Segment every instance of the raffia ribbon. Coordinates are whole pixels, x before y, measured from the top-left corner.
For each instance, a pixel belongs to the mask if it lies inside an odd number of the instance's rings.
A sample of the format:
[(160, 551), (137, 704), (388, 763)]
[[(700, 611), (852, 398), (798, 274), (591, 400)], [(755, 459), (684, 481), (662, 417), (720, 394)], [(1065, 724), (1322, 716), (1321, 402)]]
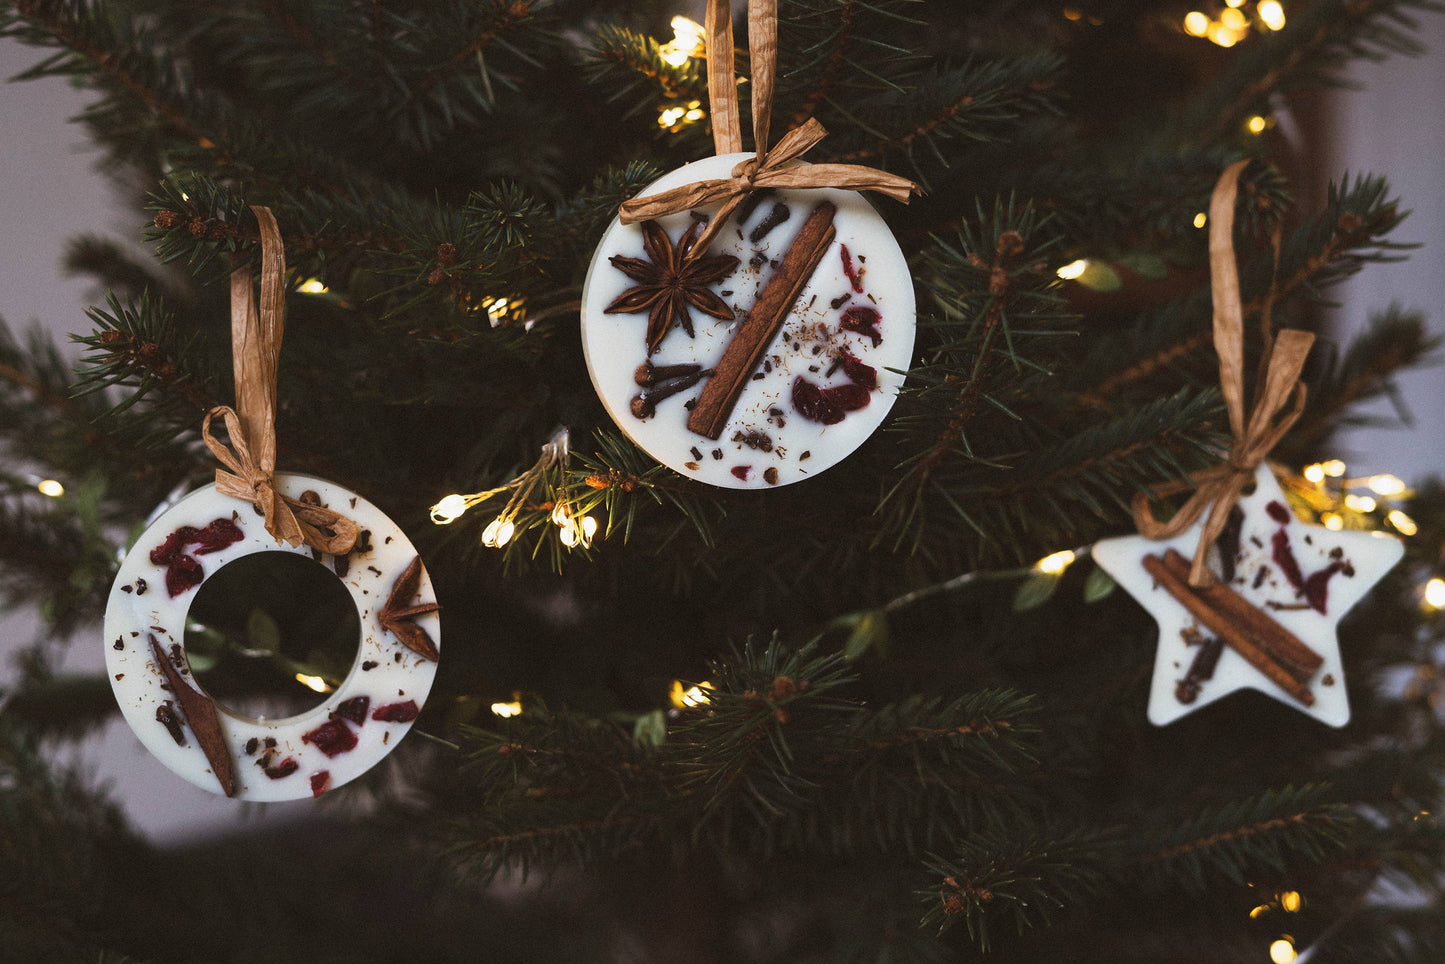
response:
[[(789, 165), (826, 136), (824, 126), (813, 118), (783, 136), (771, 150), (767, 148), (776, 65), (777, 0), (748, 0), (749, 43), (752, 72), (752, 119), (756, 155), (735, 165), (729, 178), (701, 180), (653, 195), (631, 199), (620, 206), (620, 219), (624, 224), (645, 221), (715, 203), (723, 204), (691, 249), (688, 257), (697, 257), (706, 251), (733, 211), (752, 191), (769, 188), (788, 189), (831, 188), (874, 191), (905, 203), (921, 189), (913, 181), (866, 166), (834, 163)], [(709, 93), (716, 153), (720, 155), (742, 151), (739, 108), (733, 66), (734, 51), (729, 0), (709, 0), (706, 17)]]
[[(252, 206), (260, 227), (261, 253), (261, 296), (258, 314), (250, 264), (234, 269), (230, 281), (232, 345), (237, 407), (215, 406), (206, 414), (201, 435), (210, 451), (224, 467), (216, 470), (216, 489), (224, 494), (252, 503), (264, 514), (266, 530), (278, 539), (294, 546), (304, 543), (322, 552), (335, 555), (348, 553), (355, 541), (358, 529), (353, 521), (329, 509), (310, 505), (280, 494), (273, 485), (276, 459), (275, 422), (278, 360), (284, 327), (285, 274), (284, 247), (277, 222), (269, 208)], [(230, 447), (211, 432), (212, 421), (221, 417), (230, 440)]]
[[(1214, 342), (1220, 362), (1220, 380), (1234, 440), (1224, 462), (1192, 476), (1197, 490), (1165, 524), (1154, 518), (1146, 495), (1136, 494), (1132, 506), (1137, 531), (1151, 539), (1167, 539), (1181, 534), (1209, 510), (1192, 562), (1189, 581), (1195, 587), (1209, 586), (1215, 578), (1206, 565), (1207, 553), (1225, 527), (1231, 512), (1259, 465), (1302, 414), (1306, 400), (1306, 386), (1298, 380), (1314, 339), (1313, 333), (1292, 329), (1281, 330), (1273, 340), (1266, 330), (1263, 361), (1263, 385), (1257, 389), (1254, 407), (1246, 417), (1243, 380), (1244, 354), (1243, 311), (1233, 239), (1233, 223), (1239, 176), (1249, 160), (1233, 164), (1222, 173), (1212, 194), (1208, 218)], [(1285, 413), (1284, 408), (1293, 396), (1293, 407)]]

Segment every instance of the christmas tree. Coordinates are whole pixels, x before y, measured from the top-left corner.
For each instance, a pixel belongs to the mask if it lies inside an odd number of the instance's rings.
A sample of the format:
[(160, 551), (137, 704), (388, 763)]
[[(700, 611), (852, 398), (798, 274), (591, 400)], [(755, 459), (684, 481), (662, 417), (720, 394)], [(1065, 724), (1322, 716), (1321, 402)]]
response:
[[(48, 638), (27, 652), (0, 711), (0, 945), (11, 960), (291, 960), (866, 961), (1438, 961), (1445, 958), (1440, 651), (1445, 492), (1435, 481), (1340, 477), (1331, 435), (1433, 349), (1419, 314), (1389, 307), (1351, 344), (1315, 344), (1304, 367), (1305, 407), (1267, 456), (1297, 523), (1401, 537), (1406, 556), (1339, 624), (1343, 677), (1309, 684), (1348, 688), (1349, 723), (1335, 727), (1248, 686), (1160, 728), (1147, 717), (1159, 625), (1089, 557), (1098, 540), (1135, 533), (1134, 497), (1151, 497), (1161, 518), (1232, 449), (1231, 417), (1212, 334), (1220, 273), (1210, 258), (1211, 197), (1223, 170), (1246, 159), (1220, 233), (1238, 262), (1244, 388), (1262, 391), (1261, 355), (1282, 329), (1317, 330), (1330, 285), (1400, 252), (1392, 234), (1406, 210), (1381, 177), (1313, 171), (1271, 121), (1356, 58), (1413, 52), (1411, 15), (1440, 8), (1430, 0), (1263, 0), (1197, 10), (1174, 2), (950, 3), (945, 0), (779, 0), (773, 138), (819, 120), (828, 132), (805, 160), (867, 165), (917, 182), (922, 198), (874, 202), (906, 255), (919, 321), (905, 383), (881, 429), (827, 472), (763, 490), (713, 487), (655, 461), (603, 407), (578, 335), (588, 268), (619, 207), (666, 172), (716, 152), (706, 45), (675, 4), (589, 0), (437, 0), (427, 4), (14, 0), (0, 12), (0, 33), (36, 48), (32, 77), (66, 75), (98, 95), (81, 120), (115, 169), (130, 171), (152, 261), (90, 237), (67, 256), (112, 293), (74, 326), (86, 354), (73, 372), (47, 343), (0, 332), (0, 581), (10, 605), (41, 607)], [(325, 792), (305, 824), (170, 848), (138, 838), (102, 789), (63, 763), (63, 748), (117, 713), (110, 681), (57, 675), (63, 645), (96, 646), (120, 564), (158, 508), (215, 478), (201, 421), (235, 399), (228, 276), (262, 262), (261, 206), (275, 214), (284, 246), (286, 327), (276, 395), (277, 468), (333, 481), (380, 508), (417, 547), (443, 613), (435, 682), (409, 737), (364, 776)], [(328, 567), (267, 552), (223, 569), (190, 607), (184, 645), (194, 679), (225, 708), (267, 717), (301, 712), (340, 687), (356, 655), (357, 616)], [(763, 55), (738, 11), (742, 130)], [(688, 336), (624, 314), (650, 342)], [(37, 494), (31, 467), (65, 483), (63, 496)], [(1208, 673), (1166, 668), (1197, 689)], [(386, 608), (405, 614), (415, 579)]]

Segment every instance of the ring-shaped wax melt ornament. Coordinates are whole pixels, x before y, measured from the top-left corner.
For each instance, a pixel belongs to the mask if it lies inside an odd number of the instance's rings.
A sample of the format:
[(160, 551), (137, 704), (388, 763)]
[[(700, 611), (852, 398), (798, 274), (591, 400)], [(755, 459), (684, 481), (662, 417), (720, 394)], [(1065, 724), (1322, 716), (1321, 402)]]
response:
[(439, 622), (430, 579), (406, 534), (378, 508), (337, 484), (302, 475), (278, 472), (273, 479), (279, 494), (343, 511), (359, 528), (356, 542), (345, 556), (321, 555), (318, 563), (337, 575), (357, 607), (362, 634), (351, 671), (324, 703), (307, 712), (281, 719), (248, 718), (217, 704), (196, 685), (186, 661), (185, 620), (199, 586), (231, 561), (262, 551), (314, 555), (310, 546), (278, 543), (251, 504), (206, 485), (165, 511), (146, 529), (122, 563), (108, 600), (105, 619), (106, 659), (112, 686), (125, 718), (147, 749), (175, 773), (203, 789), (240, 799), (274, 801), (316, 796), (362, 775), (396, 747), (423, 706), (434, 680), (439, 652)]
[[(863, 194), (846, 189), (757, 191), (731, 213), (708, 249), (679, 272), (676, 268), (718, 203), (630, 225), (615, 219), (598, 245), (583, 289), (582, 342), (592, 381), (610, 416), (630, 438), (657, 460), (690, 478), (726, 488), (769, 488), (814, 476), (849, 455), (877, 429), (894, 402), (911, 359), (916, 323), (914, 290), (904, 255), (883, 220)], [(707, 157), (664, 176), (639, 194), (643, 198), (708, 178), (726, 178), (749, 153)]]

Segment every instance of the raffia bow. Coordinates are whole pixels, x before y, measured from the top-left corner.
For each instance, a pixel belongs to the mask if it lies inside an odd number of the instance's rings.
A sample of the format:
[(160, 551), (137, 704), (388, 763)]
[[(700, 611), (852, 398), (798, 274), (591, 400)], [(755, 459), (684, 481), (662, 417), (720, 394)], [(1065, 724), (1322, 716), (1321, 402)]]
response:
[[(1315, 336), (1311, 333), (1293, 329), (1281, 330), (1273, 340), (1266, 330), (1262, 386), (1258, 388), (1254, 406), (1246, 419), (1243, 377), (1243, 312), (1233, 240), (1234, 211), (1240, 173), (1248, 163), (1247, 159), (1229, 166), (1220, 177), (1212, 194), (1208, 219), (1214, 342), (1220, 361), (1220, 380), (1234, 440), (1224, 462), (1192, 476), (1197, 490), (1166, 523), (1155, 519), (1145, 494), (1136, 495), (1132, 505), (1135, 524), (1141, 534), (1154, 540), (1179, 536), (1209, 510), (1192, 562), (1189, 583), (1197, 587), (1209, 586), (1215, 580), (1207, 565), (1207, 553), (1226, 526), (1231, 510), (1254, 477), (1255, 470), (1303, 413), (1307, 392), (1299, 377)], [(1293, 408), (1283, 411), (1293, 396)]]
[[(258, 314), (249, 264), (234, 269), (230, 281), (233, 363), (237, 407), (216, 406), (206, 414), (201, 434), (209, 450), (224, 467), (216, 469), (216, 489), (224, 494), (252, 503), (263, 513), (267, 532), (290, 545), (306, 544), (324, 553), (342, 555), (353, 547), (358, 529), (353, 521), (332, 510), (301, 502), (278, 493), (274, 485), (276, 455), (275, 422), (278, 359), (284, 327), (285, 272), (284, 246), (276, 219), (268, 208), (252, 206), (260, 227), (261, 253), (261, 302)], [(212, 421), (220, 416), (230, 438), (230, 446), (211, 433)]]
[[(915, 183), (894, 174), (859, 165), (828, 163), (790, 165), (827, 135), (823, 125), (813, 118), (783, 136), (773, 148), (767, 148), (776, 64), (777, 0), (749, 0), (749, 44), (752, 67), (752, 111), (754, 142), (758, 154), (735, 165), (729, 178), (703, 180), (622, 203), (619, 216), (623, 224), (649, 220), (714, 203), (722, 204), (690, 251), (690, 259), (706, 251), (735, 208), (753, 191), (769, 188), (790, 189), (831, 188), (874, 191), (905, 203), (920, 189)], [(709, 75), (709, 105), (712, 113), (715, 148), (719, 155), (741, 152), (742, 144), (735, 78), (732, 69), (734, 49), (728, 0), (709, 0), (706, 26)]]

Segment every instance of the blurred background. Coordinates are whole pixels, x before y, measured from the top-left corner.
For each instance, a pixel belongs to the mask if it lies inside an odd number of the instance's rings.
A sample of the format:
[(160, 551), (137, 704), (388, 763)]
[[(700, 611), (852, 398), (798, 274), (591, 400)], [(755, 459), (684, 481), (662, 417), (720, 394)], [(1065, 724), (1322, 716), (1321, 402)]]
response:
[[(1351, 171), (1384, 174), (1411, 215), (1393, 238), (1421, 245), (1406, 262), (1373, 266), (1331, 292), (1340, 302), (1330, 313), (1330, 335), (1344, 336), (1393, 302), (1426, 311), (1436, 337), (1445, 336), (1445, 16), (1421, 21), (1418, 40), (1429, 49), (1424, 56), (1358, 66), (1350, 75), (1354, 87), (1325, 96), (1298, 115), (1276, 114), (1270, 131), (1312, 170), (1314, 180), (1299, 185), (1319, 196), (1298, 198), (1304, 208), (1319, 207), (1325, 185)], [(83, 280), (66, 276), (61, 266), (67, 239), (82, 232), (102, 235), (139, 250), (144, 226), (122, 202), (123, 186), (96, 166), (98, 155), (88, 146), (83, 128), (68, 121), (84, 109), (83, 95), (59, 78), (0, 85), (0, 116), (5, 134), (0, 140), (0, 314), (19, 337), (36, 325), (52, 333), (64, 352), (74, 356), (67, 333), (90, 330), (83, 310), (104, 298)], [(83, 763), (109, 785), (137, 830), (155, 840), (181, 842), (233, 828), (243, 821), (283, 821), (314, 812), (310, 802), (242, 806), (177, 780), (144, 750), (122, 719), (118, 719), (76, 748)], [(1412, 483), (1445, 472), (1445, 371), (1437, 367), (1403, 374), (1397, 403), (1412, 419), (1408, 428), (1350, 430), (1335, 456), (1347, 462), (1351, 476), (1388, 471)], [(33, 613), (0, 613), (0, 688), (10, 676), (9, 654), (36, 637)], [(97, 633), (71, 641), (66, 668), (91, 672), (104, 665)], [(35, 63), (42, 55), (13, 41), (0, 39), (0, 75), (8, 79)], [(1383, 400), (1375, 408), (1388, 415), (1391, 405)]]

